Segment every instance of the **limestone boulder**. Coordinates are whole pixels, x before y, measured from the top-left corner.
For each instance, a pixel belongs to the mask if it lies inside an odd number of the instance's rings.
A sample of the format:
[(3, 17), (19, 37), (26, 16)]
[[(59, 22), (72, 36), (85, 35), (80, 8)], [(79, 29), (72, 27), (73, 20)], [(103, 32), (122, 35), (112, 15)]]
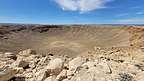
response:
[(80, 67), (84, 62), (85, 64), (85, 59), (81, 57), (77, 57), (75, 58), (68, 63), (68, 66), (69, 70), (67, 71), (67, 75), (70, 76), (74, 74)]
[(56, 78), (56, 80), (61, 81), (67, 78), (67, 69), (66, 71), (65, 69), (60, 72), (60, 73)]
[(40, 70), (40, 71), (36, 73), (36, 76), (35, 81), (44, 81), (48, 76), (48, 74), (46, 70), (44, 69), (42, 70)]
[(36, 53), (36, 51), (31, 49), (29, 49), (19, 52), (19, 54), (18, 55), (27, 57), (31, 55), (35, 55)]
[(18, 58), (12, 65), (12, 67), (22, 67), (23, 68), (29, 65), (29, 62), (28, 62), (22, 58)]
[(6, 58), (10, 58), (11, 59), (16, 60), (17, 58), (16, 54), (15, 54), (11, 52), (5, 52), (4, 55)]
[(56, 59), (51, 60), (46, 68), (49, 73), (53, 75), (58, 75), (62, 70), (64, 65), (64, 61), (63, 60), (59, 58), (54, 58)]

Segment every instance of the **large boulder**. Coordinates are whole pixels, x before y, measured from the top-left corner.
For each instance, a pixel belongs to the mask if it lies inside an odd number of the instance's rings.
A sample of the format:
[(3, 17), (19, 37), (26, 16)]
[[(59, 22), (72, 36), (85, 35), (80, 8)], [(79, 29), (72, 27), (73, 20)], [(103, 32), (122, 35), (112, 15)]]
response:
[(75, 58), (68, 63), (68, 66), (69, 70), (67, 71), (67, 75), (70, 76), (74, 74), (78, 69), (86, 60), (84, 58), (80, 57), (77, 57)]
[(13, 77), (14, 77), (17, 72), (17, 70), (9, 68), (8, 69), (1, 71), (0, 72), (0, 81), (7, 81), (11, 79)]
[(12, 65), (12, 67), (20, 67), (24, 68), (30, 64), (25, 60), (22, 58), (18, 58)]
[(62, 70), (64, 63), (64, 61), (63, 60), (59, 58), (54, 58), (56, 59), (51, 60), (46, 68), (48, 72), (52, 75), (58, 75)]
[(79, 73), (78, 73), (75, 75), (69, 80), (67, 81), (114, 81), (116, 80), (112, 80), (111, 76), (108, 74), (106, 74), (101, 71), (95, 67), (91, 67), (88, 71), (84, 69), (80, 70)]
[(40, 71), (36, 73), (36, 80), (34, 81), (44, 81), (48, 76), (48, 74), (46, 70), (44, 69), (42, 70), (40, 70)]
[(61, 81), (67, 78), (67, 70), (63, 69), (65, 70), (62, 70), (60, 74), (56, 77), (56, 80)]

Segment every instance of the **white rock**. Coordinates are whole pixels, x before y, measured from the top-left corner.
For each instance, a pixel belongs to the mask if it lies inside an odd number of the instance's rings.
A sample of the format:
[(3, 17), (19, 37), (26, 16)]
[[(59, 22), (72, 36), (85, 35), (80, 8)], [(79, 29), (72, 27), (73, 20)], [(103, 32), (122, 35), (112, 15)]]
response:
[(17, 57), (16, 54), (15, 54), (11, 52), (5, 52), (4, 55), (7, 59), (8, 58), (16, 60)]
[(103, 62), (102, 62), (98, 64), (99, 69), (100, 69), (105, 73), (112, 73), (111, 66), (110, 68), (108, 61), (107, 63)]
[(85, 62), (85, 59), (81, 57), (77, 57), (75, 58), (71, 61), (70, 61), (68, 65), (69, 67), (68, 66), (69, 70), (67, 71), (67, 75), (71, 75), (75, 73), (80, 66)]
[(15, 67), (14, 69), (18, 72), (16, 73), (22, 74), (24, 71), (24, 69), (20, 67)]
[(0, 81), (7, 81), (11, 79), (13, 76), (14, 78), (14, 75), (18, 72), (16, 70), (12, 69), (7, 69), (9, 70), (1, 71), (0, 72)]
[(116, 80), (112, 80), (111, 76), (109, 74), (105, 74), (102, 70), (99, 69), (101, 68), (91, 67), (91, 68), (87, 70), (89, 71), (87, 71), (83, 69), (79, 71), (80, 72), (76, 74), (69, 80), (67, 81), (114, 81)]
[(36, 52), (37, 51), (30, 49), (29, 49), (19, 52), (20, 57), (21, 56), (25, 56), (26, 57), (34, 54), (35, 56)]
[(48, 71), (49, 72), (51, 73), (49, 74), (57, 75), (61, 72), (64, 64), (63, 60), (59, 58), (58, 58), (51, 60), (46, 68)]
[(41, 70), (37, 73), (36, 74), (36, 78), (37, 76), (36, 81), (43, 81), (47, 78), (48, 74), (47, 76), (47, 71), (45, 70)]
[(43, 81), (59, 81), (57, 80), (56, 80), (54, 76), (51, 76), (47, 78)]
[(67, 70), (62, 70), (60, 74), (56, 77), (56, 80), (61, 81), (66, 78), (67, 74)]
[(18, 58), (12, 65), (12, 67), (24, 67), (28, 66), (29, 63), (22, 58)]

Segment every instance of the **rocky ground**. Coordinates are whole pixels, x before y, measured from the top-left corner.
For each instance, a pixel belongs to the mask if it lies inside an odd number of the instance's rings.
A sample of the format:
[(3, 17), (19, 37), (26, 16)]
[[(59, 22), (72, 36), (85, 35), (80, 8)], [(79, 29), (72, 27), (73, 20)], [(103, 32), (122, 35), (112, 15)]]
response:
[[(94, 49), (77, 56), (73, 58), (69, 57), (66, 55), (62, 55), (62, 56), (54, 54), (50, 54), (44, 55), (37, 54), (35, 50), (29, 49), (22, 51), (21, 51), (17, 54), (10, 52), (1, 53), (0, 56), (0, 81), (144, 81), (144, 62), (143, 57), (144, 59), (144, 54), (140, 48), (139, 51), (131, 51), (129, 52), (124, 49), (111, 48), (107, 49), (102, 48), (98, 47), (95, 47)], [(131, 49), (134, 50), (136, 49)]]

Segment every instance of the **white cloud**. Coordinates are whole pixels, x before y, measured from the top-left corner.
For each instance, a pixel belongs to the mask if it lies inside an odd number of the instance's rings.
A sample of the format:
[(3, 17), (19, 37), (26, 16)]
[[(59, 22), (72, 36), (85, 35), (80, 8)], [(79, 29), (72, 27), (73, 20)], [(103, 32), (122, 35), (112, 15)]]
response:
[(11, 19), (16, 17), (6, 16), (0, 16), (0, 19)]
[(144, 13), (144, 12), (138, 12), (135, 14), (139, 15), (143, 15)]
[(111, 0), (55, 0), (57, 4), (59, 4), (62, 9), (65, 10), (76, 11), (85, 12), (92, 11), (97, 9), (106, 8), (105, 4), (108, 2), (113, 1)]
[(116, 17), (121, 17), (130, 15), (127, 13), (124, 13), (116, 15)]
[(122, 17), (135, 15), (144, 15), (144, 12), (142, 11), (134, 13), (125, 13), (117, 14), (116, 17)]
[(122, 19), (117, 21), (120, 23), (144, 23), (144, 19)]

